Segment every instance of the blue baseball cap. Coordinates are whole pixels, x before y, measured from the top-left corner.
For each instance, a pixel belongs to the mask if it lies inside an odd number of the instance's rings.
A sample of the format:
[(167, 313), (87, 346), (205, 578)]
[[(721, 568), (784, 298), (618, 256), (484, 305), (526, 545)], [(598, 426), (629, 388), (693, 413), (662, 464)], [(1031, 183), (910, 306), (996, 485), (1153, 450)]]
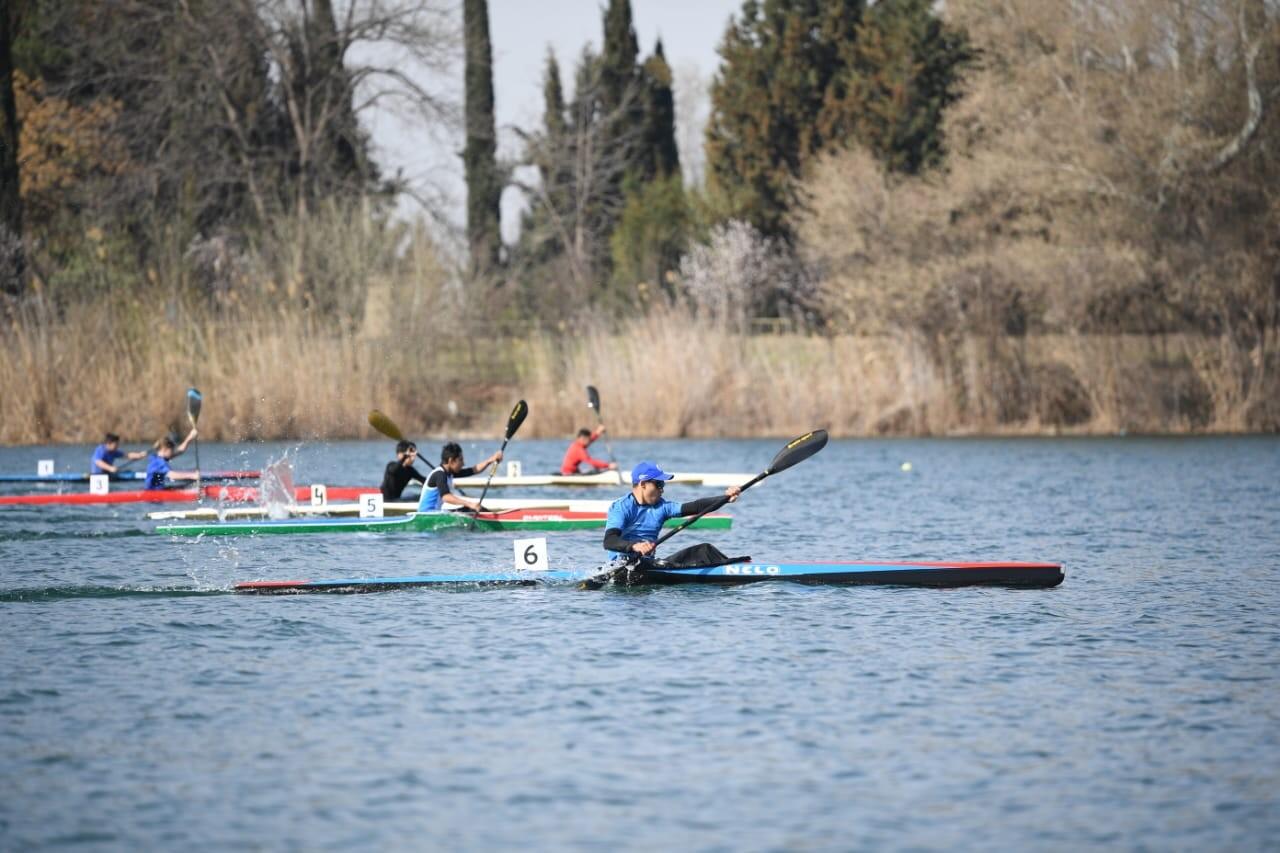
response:
[(673, 479), (674, 475), (663, 472), (656, 464), (648, 461), (642, 461), (633, 468), (631, 474), (631, 480), (633, 485), (637, 485), (646, 481), (659, 480), (667, 481)]

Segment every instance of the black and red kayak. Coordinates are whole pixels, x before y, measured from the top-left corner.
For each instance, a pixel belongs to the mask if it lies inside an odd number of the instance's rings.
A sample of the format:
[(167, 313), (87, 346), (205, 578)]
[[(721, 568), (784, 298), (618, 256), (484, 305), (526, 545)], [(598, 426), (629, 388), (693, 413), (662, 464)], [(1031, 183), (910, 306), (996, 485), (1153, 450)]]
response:
[[(1065, 577), (1060, 564), (1029, 562), (859, 562), (815, 563), (738, 563), (708, 567), (670, 568), (649, 562), (613, 576), (615, 584), (631, 586), (693, 584), (737, 585), (767, 581), (787, 581), (805, 584), (872, 584), (935, 587), (991, 586), (1030, 588), (1048, 588), (1060, 585)], [(323, 580), (265, 580), (240, 583), (234, 587), (236, 592), (266, 594), (319, 592), (367, 592), (414, 587), (535, 585), (587, 581), (595, 572), (557, 570), (541, 572), (502, 571), (392, 577), (376, 577)]]

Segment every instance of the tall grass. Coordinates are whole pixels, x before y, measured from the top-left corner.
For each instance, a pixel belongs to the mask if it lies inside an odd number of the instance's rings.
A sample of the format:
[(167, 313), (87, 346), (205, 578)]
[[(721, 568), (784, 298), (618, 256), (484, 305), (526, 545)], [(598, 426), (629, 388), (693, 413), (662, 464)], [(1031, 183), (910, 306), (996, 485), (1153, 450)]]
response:
[[(74, 307), (60, 315), (32, 307), (9, 324), (0, 341), (0, 443), (88, 442), (111, 429), (137, 442), (185, 428), (184, 390), (194, 384), (205, 395), (201, 434), (210, 439), (369, 437), (368, 410), (380, 407), (414, 434), (494, 435), (515, 399), (526, 398), (532, 411), (522, 436), (564, 437), (595, 420), (585, 403), (585, 385), (599, 387), (605, 421), (616, 436), (787, 436), (821, 425), (837, 435), (1095, 433), (1275, 430), (1280, 424), (1275, 408), (1277, 364), (1262, 370), (1223, 338), (1208, 336), (1069, 335), (931, 340), (919, 335), (882, 336), (744, 335), (703, 323), (677, 308), (660, 307), (613, 330), (585, 324), (568, 336), (491, 337), (484, 329), (467, 337), (429, 329), (420, 340), (396, 326), (422, 324), (408, 314), (355, 330), (337, 330), (302, 311), (282, 311), (234, 323), (187, 311), (156, 325), (149, 310), (101, 304)], [(1268, 378), (1246, 384), (1246, 374)]]

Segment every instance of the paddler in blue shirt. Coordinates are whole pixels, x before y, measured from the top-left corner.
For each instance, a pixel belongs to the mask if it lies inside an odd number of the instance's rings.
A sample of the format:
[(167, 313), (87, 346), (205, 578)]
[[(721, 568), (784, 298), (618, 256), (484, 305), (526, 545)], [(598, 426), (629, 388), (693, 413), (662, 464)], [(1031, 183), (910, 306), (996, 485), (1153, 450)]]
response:
[(175, 481), (199, 480), (199, 471), (172, 471), (169, 465), (169, 460), (183, 453), (191, 442), (197, 437), (197, 430), (193, 427), (181, 444), (176, 446), (171, 438), (167, 436), (160, 440), (155, 451), (149, 458), (146, 474), (145, 490), (158, 490), (166, 488)]
[(103, 474), (114, 475), (119, 472), (119, 467), (116, 463), (117, 459), (125, 458), (130, 461), (146, 458), (146, 451), (136, 451), (124, 452), (119, 449), (120, 438), (117, 434), (109, 432), (105, 434), (103, 443), (96, 447), (91, 458), (91, 475), (99, 475)]
[(443, 509), (448, 504), (478, 511), (480, 507), (479, 501), (466, 498), (454, 492), (454, 478), (473, 476), (485, 470), (491, 465), (496, 465), (503, 457), (501, 450), (495, 452), (478, 465), (466, 468), (462, 449), (457, 443), (451, 442), (443, 446), (441, 454), (441, 464), (431, 471), (423, 485), (418, 511), (429, 511)]
[[(675, 476), (665, 473), (654, 462), (642, 461), (635, 466), (631, 473), (632, 488), (629, 494), (613, 502), (608, 512), (603, 545), (614, 558), (652, 555), (664, 523), (670, 518), (692, 516), (717, 507), (722, 499), (717, 496), (681, 503), (663, 499), (665, 483)], [(737, 486), (729, 486), (724, 493), (731, 503), (736, 501), (742, 490)]]

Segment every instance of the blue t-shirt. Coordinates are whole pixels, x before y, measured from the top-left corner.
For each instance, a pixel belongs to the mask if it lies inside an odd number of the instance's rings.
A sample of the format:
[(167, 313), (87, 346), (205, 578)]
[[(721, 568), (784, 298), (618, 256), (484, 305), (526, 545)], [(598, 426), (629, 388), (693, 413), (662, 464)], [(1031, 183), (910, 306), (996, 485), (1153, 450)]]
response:
[[(622, 538), (631, 542), (644, 541), (656, 541), (663, 525), (669, 519), (681, 515), (681, 503), (665, 499), (656, 505), (645, 505), (638, 503), (633, 494), (630, 493), (612, 503), (609, 509), (605, 529), (620, 529)], [(618, 552), (610, 552), (615, 556), (623, 556)]]
[(95, 463), (100, 460), (110, 465), (114, 465), (117, 459), (123, 458), (126, 454), (122, 451), (118, 449), (114, 450), (108, 450), (105, 444), (101, 444), (96, 447), (91, 460), (90, 474), (107, 474), (111, 473), (102, 469)]
[(171, 470), (167, 460), (155, 454), (150, 454), (148, 460), (145, 488), (149, 490), (165, 489), (168, 484), (168, 476)]

